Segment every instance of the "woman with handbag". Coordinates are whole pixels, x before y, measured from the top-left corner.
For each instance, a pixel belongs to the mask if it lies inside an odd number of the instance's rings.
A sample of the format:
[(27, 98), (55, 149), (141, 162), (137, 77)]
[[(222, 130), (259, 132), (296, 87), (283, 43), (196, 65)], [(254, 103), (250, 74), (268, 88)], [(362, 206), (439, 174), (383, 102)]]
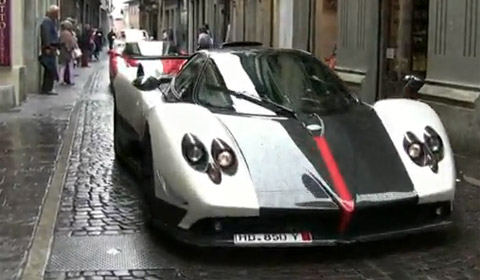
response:
[(60, 47), (59, 63), (60, 67), (59, 79), (61, 83), (64, 83), (69, 85), (73, 85), (73, 75), (72, 71), (73, 61), (74, 58), (73, 53), (76, 47), (75, 39), (72, 32), (73, 28), (73, 24), (69, 21), (64, 21), (61, 25), (61, 30), (59, 43)]

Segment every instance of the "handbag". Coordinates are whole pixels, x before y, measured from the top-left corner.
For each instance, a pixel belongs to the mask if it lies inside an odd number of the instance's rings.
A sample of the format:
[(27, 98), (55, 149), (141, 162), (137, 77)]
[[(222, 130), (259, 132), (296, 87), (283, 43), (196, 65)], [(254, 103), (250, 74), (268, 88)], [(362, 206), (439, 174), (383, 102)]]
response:
[(82, 52), (79, 48), (75, 48), (72, 53), (73, 53), (73, 56), (75, 59), (78, 58), (82, 56)]

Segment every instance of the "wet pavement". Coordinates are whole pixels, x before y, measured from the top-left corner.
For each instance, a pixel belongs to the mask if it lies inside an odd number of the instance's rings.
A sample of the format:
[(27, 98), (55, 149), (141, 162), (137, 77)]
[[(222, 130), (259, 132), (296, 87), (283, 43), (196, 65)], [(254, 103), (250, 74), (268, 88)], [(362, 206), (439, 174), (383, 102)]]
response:
[[(480, 186), (461, 180), (458, 185), (455, 215), (456, 223), (454, 228), (445, 233), (420, 235), (397, 240), (331, 248), (289, 249), (223, 249), (201, 250), (179, 245), (144, 226), (143, 203), (136, 180), (115, 161), (113, 149), (112, 97), (108, 92), (108, 73), (106, 68), (94, 77), (87, 92), (83, 94), (78, 125), (55, 229), (55, 238), (45, 279), (93, 279), (97, 280), (132, 279), (403, 279), (480, 279)], [(463, 158), (459, 160), (459, 169), (474, 177), (480, 173), (471, 160)]]
[(35, 94), (29, 95), (26, 103), (19, 107), (9, 111), (0, 111), (0, 279), (15, 279), (20, 275), (26, 260), (26, 253), (30, 246), (34, 231), (49, 182), (55, 167), (58, 152), (62, 143), (62, 139), (75, 103), (79, 96), (93, 69), (85, 71), (77, 77), (78, 83), (75, 87), (56, 88), (63, 93), (58, 96), (42, 96)]

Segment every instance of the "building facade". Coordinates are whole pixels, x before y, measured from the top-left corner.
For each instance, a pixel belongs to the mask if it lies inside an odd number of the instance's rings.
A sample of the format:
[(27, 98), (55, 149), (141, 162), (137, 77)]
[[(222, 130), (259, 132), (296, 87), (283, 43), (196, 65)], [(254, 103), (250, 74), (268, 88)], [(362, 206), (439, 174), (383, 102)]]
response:
[(139, 29), (140, 27), (140, 1), (138, 0), (131, 0), (126, 2), (125, 3), (125, 10), (124, 8), (125, 22), (128, 28), (132, 28)]
[[(17, 106), (26, 99), (28, 93), (34, 93), (38, 92), (40, 87), (42, 70), (38, 62), (38, 57), (40, 50), (40, 25), (49, 7), (54, 4), (60, 7), (61, 20), (70, 17), (77, 19), (79, 23), (99, 24), (102, 17), (102, 10), (100, 4), (110, 5), (109, 1), (91, 0), (45, 0), (41, 1), (33, 0), (0, 0), (0, 12), (5, 14), (0, 16), (0, 20), (5, 20), (4, 28), (0, 32), (0, 49), (4, 50), (0, 55), (0, 60), (4, 60), (0, 67), (0, 108), (7, 109)], [(4, 59), (8, 56), (8, 62)], [(103, 11), (104, 14), (109, 12)]]
[(157, 39), (161, 33), (158, 29), (159, 25), (158, 21), (159, 17), (159, 11), (160, 11), (159, 7), (160, 1), (158, 0), (140, 0), (139, 11), (140, 9), (140, 28), (148, 31), (148, 32), (152, 38)]
[(2, 24), (0, 30), (1, 35), (0, 46), (0, 65), (0, 108), (5, 109), (17, 106), (27, 98), (27, 92), (38, 92), (39, 86), (39, 68), (37, 60), (39, 49), (39, 26), (49, 6), (53, 4), (58, 4), (57, 0), (47, 0), (43, 1), (29, 0), (2, 0), (0, 3), (0, 9)]

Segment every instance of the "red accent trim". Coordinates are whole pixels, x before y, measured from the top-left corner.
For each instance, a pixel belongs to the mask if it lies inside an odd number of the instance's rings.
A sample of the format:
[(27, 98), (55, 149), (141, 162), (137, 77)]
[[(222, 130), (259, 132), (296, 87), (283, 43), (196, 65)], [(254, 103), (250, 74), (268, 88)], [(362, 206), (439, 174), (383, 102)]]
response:
[(355, 207), (354, 201), (350, 192), (340, 171), (326, 139), (323, 137), (313, 137), (325, 163), (327, 167), (328, 171), (333, 182), (333, 185), (339, 197), (341, 205), (343, 209), (343, 213), (339, 227), (340, 232), (344, 232), (348, 226), (349, 222), (354, 211)]
[(311, 233), (307, 232), (303, 232), (301, 233), (302, 239), (302, 241), (312, 241), (312, 237)]
[(125, 55), (124, 58), (128, 67), (138, 67), (139, 64), (138, 61)]
[(186, 60), (187, 59), (162, 59), (163, 68), (163, 72), (166, 74), (171, 75), (175, 75), (179, 72)]
[(116, 53), (112, 51), (110, 54), (110, 66), (111, 76), (114, 77), (117, 75), (118, 70), (117, 61), (118, 57)]

